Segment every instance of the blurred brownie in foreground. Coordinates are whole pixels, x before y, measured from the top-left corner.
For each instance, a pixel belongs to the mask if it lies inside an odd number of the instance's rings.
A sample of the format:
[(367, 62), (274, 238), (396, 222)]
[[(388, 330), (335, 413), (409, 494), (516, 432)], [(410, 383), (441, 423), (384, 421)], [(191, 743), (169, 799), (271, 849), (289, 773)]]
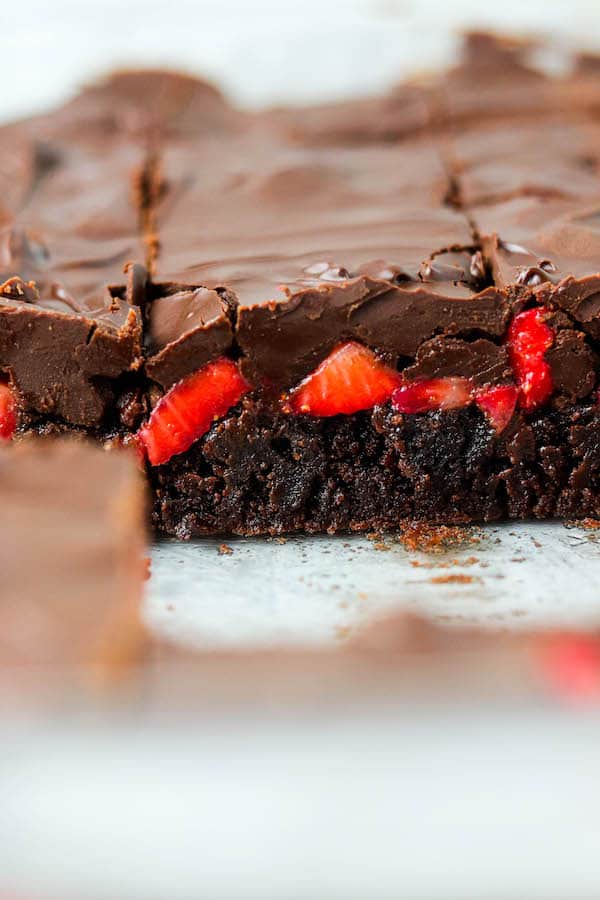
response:
[(483, 704), (544, 699), (567, 704), (598, 706), (600, 699), (600, 630), (591, 622), (576, 628), (540, 628), (533, 625), (525, 629), (489, 628), (466, 622), (449, 625), (410, 610), (397, 610), (380, 618), (367, 619), (349, 638), (332, 646), (294, 646), (283, 643), (266, 647), (201, 647), (165, 634), (152, 640), (143, 669), (145, 701), (168, 715), (189, 715), (189, 709), (223, 709), (229, 704), (248, 710), (266, 703), (286, 709), (313, 708), (330, 703), (357, 704), (393, 703), (426, 699), (428, 703), (477, 702)]
[(142, 480), (133, 459), (126, 452), (107, 452), (82, 440), (26, 441), (0, 451), (0, 666), (38, 665), (43, 666), (97, 666), (112, 670), (136, 661), (145, 641), (139, 613), (144, 575), (145, 525), (145, 496)]

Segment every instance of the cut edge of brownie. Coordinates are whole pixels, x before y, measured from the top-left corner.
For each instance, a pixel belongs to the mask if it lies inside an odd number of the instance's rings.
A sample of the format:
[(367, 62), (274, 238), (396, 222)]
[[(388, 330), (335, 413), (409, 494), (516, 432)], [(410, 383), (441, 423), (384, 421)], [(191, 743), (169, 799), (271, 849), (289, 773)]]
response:
[(496, 436), (481, 412), (475, 406), (411, 416), (396, 413), (388, 405), (352, 415), (318, 419), (285, 415), (270, 403), (248, 397), (188, 450), (149, 472), (155, 500), (152, 520), (158, 530), (182, 538), (214, 532), (230, 532), (245, 535), (291, 532), (332, 532), (396, 528), (407, 520), (454, 523), (520, 518), (597, 517), (600, 513), (600, 408), (581, 402), (564, 410), (544, 409), (526, 418), (518, 413), (501, 437)]

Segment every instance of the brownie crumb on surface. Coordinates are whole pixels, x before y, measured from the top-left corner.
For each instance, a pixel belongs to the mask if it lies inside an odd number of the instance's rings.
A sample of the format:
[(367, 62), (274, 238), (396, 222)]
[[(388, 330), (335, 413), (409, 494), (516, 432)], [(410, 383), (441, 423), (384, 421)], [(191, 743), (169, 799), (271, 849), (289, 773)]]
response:
[(444, 574), (446, 575), (435, 576), (430, 578), (430, 582), (433, 584), (470, 584), (482, 581), (478, 577), (464, 574)]
[[(450, 549), (480, 543), (480, 538), (471, 528), (462, 526), (434, 525), (420, 522), (411, 522), (403, 525), (397, 539), (409, 552), (418, 551), (426, 553), (443, 553)], [(469, 557), (467, 561), (452, 561), (457, 565), (471, 565), (479, 561), (474, 557)]]
[(586, 517), (586, 518), (567, 521), (565, 523), (565, 527), (570, 528), (580, 528), (591, 531), (600, 530), (600, 519)]

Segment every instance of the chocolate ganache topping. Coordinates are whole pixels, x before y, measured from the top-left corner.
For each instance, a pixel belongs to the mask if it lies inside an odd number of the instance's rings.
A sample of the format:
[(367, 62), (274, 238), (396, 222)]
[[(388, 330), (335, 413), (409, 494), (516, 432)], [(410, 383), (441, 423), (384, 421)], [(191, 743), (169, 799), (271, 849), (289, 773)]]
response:
[(594, 66), (583, 60), (559, 78), (537, 68), (533, 44), (470, 34), (462, 62), (447, 74), (401, 85), (382, 98), (295, 109), (241, 112), (209, 84), (187, 76), (161, 72), (121, 72), (88, 89), (56, 112), (4, 127), (0, 187), (0, 370), (15, 386), (26, 409), (94, 429), (123, 407), (122, 390), (148, 392), (155, 398), (215, 358), (232, 356), (256, 390), (288, 391), (315, 369), (339, 343), (352, 340), (365, 344), (410, 380), (463, 376), (477, 385), (508, 384), (513, 376), (505, 343), (512, 317), (535, 304), (553, 314), (553, 341), (547, 355), (557, 404), (589, 399), (597, 385), (596, 343), (600, 338), (600, 140), (594, 112), (600, 105)]

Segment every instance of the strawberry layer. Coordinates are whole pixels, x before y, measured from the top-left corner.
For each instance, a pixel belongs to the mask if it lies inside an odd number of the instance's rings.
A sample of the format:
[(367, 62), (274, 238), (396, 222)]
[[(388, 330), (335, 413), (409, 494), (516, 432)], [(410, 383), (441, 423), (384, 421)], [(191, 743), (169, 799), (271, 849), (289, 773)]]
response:
[[(540, 306), (518, 312), (512, 319), (503, 342), (496, 344), (480, 339), (469, 341), (442, 337), (434, 339), (420, 350), (414, 363), (401, 372), (380, 357), (375, 351), (355, 341), (342, 342), (309, 375), (279, 400), (281, 410), (288, 415), (321, 418), (352, 414), (389, 404), (394, 412), (409, 416), (476, 406), (497, 436), (507, 429), (518, 410), (530, 414), (548, 404), (556, 390), (553, 382), (554, 358), (562, 353), (573, 376), (572, 393), (575, 401), (592, 397), (596, 381), (595, 357), (581, 334), (560, 324), (556, 329), (552, 311)], [(224, 356), (211, 362), (175, 384), (160, 398), (138, 430), (135, 438), (141, 452), (152, 466), (166, 464), (172, 457), (185, 452), (246, 395), (256, 388), (245, 379), (240, 364)], [(0, 382), (0, 439), (10, 438), (17, 427), (18, 398), (9, 384)], [(457, 374), (432, 374), (445, 369)], [(564, 396), (557, 405), (570, 405)], [(127, 410), (128, 404), (122, 401), (121, 408)], [(131, 395), (139, 398), (139, 389)]]

